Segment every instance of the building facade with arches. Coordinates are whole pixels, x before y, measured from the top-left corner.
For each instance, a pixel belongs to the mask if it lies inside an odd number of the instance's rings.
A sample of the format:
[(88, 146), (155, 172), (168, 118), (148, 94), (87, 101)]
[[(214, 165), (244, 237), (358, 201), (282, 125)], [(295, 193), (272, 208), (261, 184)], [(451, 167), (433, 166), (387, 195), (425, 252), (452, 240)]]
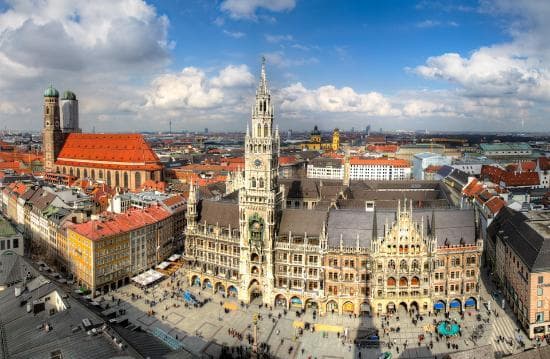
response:
[[(482, 241), (478, 239), (473, 211), (454, 208), (412, 208), (412, 202), (399, 202), (396, 208), (377, 208), (372, 200), (348, 209), (339, 209), (336, 205), (298, 208), (286, 208), (285, 190), (278, 177), (279, 133), (273, 126), (273, 111), (265, 73), (266, 65), (262, 64), (261, 77), (252, 111), (251, 126), (247, 126), (245, 141), (245, 170), (232, 174), (237, 184), (234, 192), (217, 199), (201, 199), (195, 185), (191, 184), (188, 202), (185, 253), (189, 265), (188, 276), (189, 283), (205, 289), (223, 293), (245, 303), (261, 300), (264, 305), (294, 310), (314, 310), (321, 315), (328, 313), (356, 315), (387, 314), (401, 305), (409, 309), (414, 306), (421, 312), (455, 309), (458, 302), (460, 310), (477, 306), (479, 295), (479, 257), (482, 252)], [(341, 187), (346, 192), (349, 182)]]

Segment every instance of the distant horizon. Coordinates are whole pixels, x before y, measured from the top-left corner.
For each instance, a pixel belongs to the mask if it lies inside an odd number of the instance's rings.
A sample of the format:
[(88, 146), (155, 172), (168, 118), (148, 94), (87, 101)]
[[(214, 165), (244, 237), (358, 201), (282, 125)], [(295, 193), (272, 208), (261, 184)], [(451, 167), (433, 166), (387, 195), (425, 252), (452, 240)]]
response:
[(42, 91), (51, 84), (61, 93), (71, 89), (79, 99), (80, 128), (105, 132), (166, 131), (171, 120), (173, 130), (186, 129), (197, 131), (205, 127), (237, 132), (246, 127), (259, 75), (260, 58), (265, 55), (269, 83), (274, 99), (275, 121), (281, 129), (291, 128), (305, 131), (317, 124), (321, 128), (363, 128), (370, 123), (373, 129), (416, 131), (499, 131), (530, 133), (550, 131), (550, 45), (546, 39), (550, 29), (550, 2), (495, 0), (432, 1), (352, 2), (273, 0), (266, 2), (247, 0), (221, 0), (217, 2), (140, 0), (59, 3), (51, 0), (34, 3), (30, 0), (11, 2), (0, 1), (0, 120), (4, 128), (16, 130), (42, 129)]

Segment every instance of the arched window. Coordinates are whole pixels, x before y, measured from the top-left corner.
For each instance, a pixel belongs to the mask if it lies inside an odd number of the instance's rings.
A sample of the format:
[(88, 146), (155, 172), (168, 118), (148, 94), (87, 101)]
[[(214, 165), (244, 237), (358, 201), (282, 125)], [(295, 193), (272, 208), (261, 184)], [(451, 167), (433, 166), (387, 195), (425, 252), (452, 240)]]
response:
[(103, 170), (99, 170), (99, 179), (103, 179)]
[(263, 188), (264, 186), (264, 182), (263, 178), (259, 178), (259, 185), (258, 183), (259, 188)]
[(406, 287), (408, 285), (408, 281), (406, 277), (401, 277), (399, 281), (399, 286), (402, 287)]
[(72, 177), (74, 173), (73, 170), (72, 166), (69, 170), (69, 173)]
[(62, 172), (64, 174), (66, 174), (66, 167), (63, 167)]
[(111, 173), (110, 171), (106, 171), (107, 183), (108, 186), (111, 186)]
[(411, 265), (411, 269), (414, 271), (420, 270), (419, 269), (419, 264), (417, 260), (413, 260)]
[(118, 187), (120, 186), (120, 178), (119, 173), (117, 170), (115, 173), (115, 186)]
[(84, 178), (87, 178), (88, 177), (88, 173), (86, 168), (85, 170), (84, 168), (83, 173)]
[(94, 180), (95, 178), (95, 171), (93, 168), (91, 171), (91, 176)]
[(268, 126), (266, 123), (264, 126), (264, 137), (268, 137)]
[(141, 185), (141, 174), (140, 172), (136, 172), (135, 175), (135, 188), (139, 188)]
[(395, 270), (395, 264), (394, 260), (390, 260), (388, 263), (388, 269), (393, 270)]
[(76, 175), (79, 179), (80, 177), (80, 173), (81, 175), (80, 170), (78, 167), (77, 170)]
[(394, 287), (396, 285), (396, 281), (395, 278), (391, 277), (389, 277), (387, 281), (387, 286), (392, 287)]
[(251, 187), (256, 187), (256, 179), (253, 177), (252, 176), (251, 183)]
[(258, 124), (257, 127), (257, 136), (260, 137), (261, 137), (261, 124)]
[(124, 172), (123, 179), (124, 187), (127, 188), (128, 188), (128, 173), (126, 172)]
[(400, 268), (402, 271), (406, 271), (408, 270), (408, 266), (406, 260), (402, 260), (400, 263)]

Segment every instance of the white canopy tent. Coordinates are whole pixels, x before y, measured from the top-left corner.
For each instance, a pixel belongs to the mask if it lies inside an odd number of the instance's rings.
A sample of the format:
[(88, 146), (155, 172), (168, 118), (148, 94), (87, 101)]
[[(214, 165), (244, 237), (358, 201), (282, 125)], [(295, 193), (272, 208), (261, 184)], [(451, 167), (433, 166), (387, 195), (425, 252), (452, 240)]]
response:
[(179, 254), (175, 254), (171, 255), (168, 259), (168, 261), (171, 261), (172, 262), (177, 260), (181, 258), (181, 255)]
[(151, 269), (149, 269), (149, 270), (136, 276), (132, 278), (132, 281), (142, 286), (147, 286), (153, 284), (165, 276), (163, 274)]

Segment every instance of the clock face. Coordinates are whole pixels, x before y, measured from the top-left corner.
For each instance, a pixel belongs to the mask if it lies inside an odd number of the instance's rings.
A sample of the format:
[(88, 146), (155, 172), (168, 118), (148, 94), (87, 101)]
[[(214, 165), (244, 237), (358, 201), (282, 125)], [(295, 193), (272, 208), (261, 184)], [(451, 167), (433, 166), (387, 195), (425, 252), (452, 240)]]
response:
[(256, 167), (260, 167), (262, 165), (262, 161), (259, 159), (255, 159), (254, 164)]

